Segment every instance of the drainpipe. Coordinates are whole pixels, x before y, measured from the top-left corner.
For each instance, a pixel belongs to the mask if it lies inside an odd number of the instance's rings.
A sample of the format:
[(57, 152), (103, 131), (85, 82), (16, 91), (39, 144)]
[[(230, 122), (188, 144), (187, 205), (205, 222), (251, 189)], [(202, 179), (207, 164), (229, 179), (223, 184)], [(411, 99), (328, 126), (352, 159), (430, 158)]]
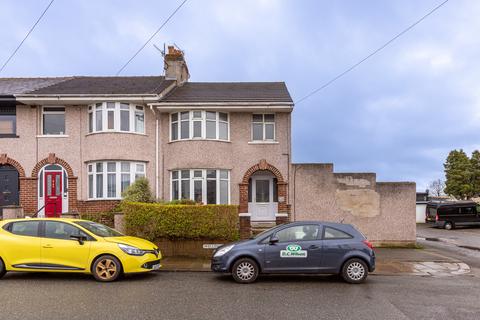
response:
[(150, 109), (155, 116), (155, 195), (157, 200), (159, 197), (159, 182), (158, 184), (159, 178), (159, 173), (158, 169), (159, 157), (158, 147), (159, 139), (159, 121), (156, 113), (154, 110), (153, 106), (150, 105)]

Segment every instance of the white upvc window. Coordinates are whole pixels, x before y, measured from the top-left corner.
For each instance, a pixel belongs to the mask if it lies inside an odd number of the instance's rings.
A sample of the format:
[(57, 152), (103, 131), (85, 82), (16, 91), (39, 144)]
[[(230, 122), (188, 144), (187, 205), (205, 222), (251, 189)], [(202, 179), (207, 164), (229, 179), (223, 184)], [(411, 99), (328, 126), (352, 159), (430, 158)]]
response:
[(49, 106), (42, 107), (41, 129), (42, 135), (65, 135), (66, 130), (65, 119), (65, 107)]
[(275, 129), (275, 114), (252, 114), (252, 141), (275, 141), (276, 130)]
[(197, 110), (185, 111), (170, 114), (170, 141), (199, 139), (206, 140), (214, 140), (229, 141), (230, 135), (229, 114), (224, 112)]
[(183, 169), (181, 170), (175, 170), (171, 171), (171, 200), (189, 199), (198, 203), (209, 204), (230, 204), (230, 170), (214, 169)]
[(144, 106), (126, 103), (116, 102), (104, 102), (102, 103), (97, 103), (88, 107), (88, 133), (103, 132), (127, 132), (145, 134), (145, 110)]
[(138, 178), (145, 177), (146, 173), (146, 164), (143, 162), (119, 161), (102, 161), (88, 163), (88, 199), (121, 199), (122, 192), (132, 183)]

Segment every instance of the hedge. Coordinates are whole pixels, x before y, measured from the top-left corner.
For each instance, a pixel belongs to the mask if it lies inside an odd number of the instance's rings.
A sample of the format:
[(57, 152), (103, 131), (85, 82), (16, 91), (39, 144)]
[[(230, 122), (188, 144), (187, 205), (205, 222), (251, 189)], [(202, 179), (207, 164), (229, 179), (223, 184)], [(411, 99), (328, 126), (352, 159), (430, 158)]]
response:
[(111, 211), (96, 213), (80, 213), (79, 215), (81, 219), (88, 220), (104, 224), (110, 227), (114, 227), (114, 214), (119, 211), (117, 210), (111, 210)]
[(124, 215), (125, 230), (127, 234), (144, 238), (153, 241), (160, 239), (193, 239), (197, 240), (204, 239), (210, 239), (235, 240), (239, 239), (238, 216), (238, 206), (232, 205), (171, 205), (133, 202), (122, 202), (121, 209)]

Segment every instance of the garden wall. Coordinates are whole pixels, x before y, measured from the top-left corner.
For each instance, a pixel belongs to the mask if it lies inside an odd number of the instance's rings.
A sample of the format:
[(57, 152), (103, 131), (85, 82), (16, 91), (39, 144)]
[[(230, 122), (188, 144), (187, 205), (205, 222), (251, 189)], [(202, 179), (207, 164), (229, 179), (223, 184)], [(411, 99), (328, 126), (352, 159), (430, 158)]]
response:
[(379, 245), (413, 244), (416, 240), (415, 207), (416, 195), (416, 187), (414, 182), (377, 182), (375, 173), (334, 173), (332, 164), (293, 164), (292, 169), (293, 183), (290, 184), (290, 193), (293, 198), (292, 217), (295, 221), (302, 220), (318, 220), (349, 223), (355, 226), (371, 240)]

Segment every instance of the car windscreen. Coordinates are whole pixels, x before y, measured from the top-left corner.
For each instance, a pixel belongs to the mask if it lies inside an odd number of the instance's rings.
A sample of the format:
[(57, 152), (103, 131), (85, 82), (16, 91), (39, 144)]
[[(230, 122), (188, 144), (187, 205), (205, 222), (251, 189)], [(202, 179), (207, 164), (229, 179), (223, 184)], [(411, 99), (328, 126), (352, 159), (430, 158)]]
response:
[(271, 229), (267, 229), (269, 230), (265, 230), (256, 235), (251, 238), (253, 239), (259, 239), (271, 231)]
[(102, 224), (94, 222), (86, 221), (77, 221), (79, 222), (75, 222), (75, 224), (79, 225), (97, 236), (104, 237), (119, 237), (124, 235), (117, 231)]

